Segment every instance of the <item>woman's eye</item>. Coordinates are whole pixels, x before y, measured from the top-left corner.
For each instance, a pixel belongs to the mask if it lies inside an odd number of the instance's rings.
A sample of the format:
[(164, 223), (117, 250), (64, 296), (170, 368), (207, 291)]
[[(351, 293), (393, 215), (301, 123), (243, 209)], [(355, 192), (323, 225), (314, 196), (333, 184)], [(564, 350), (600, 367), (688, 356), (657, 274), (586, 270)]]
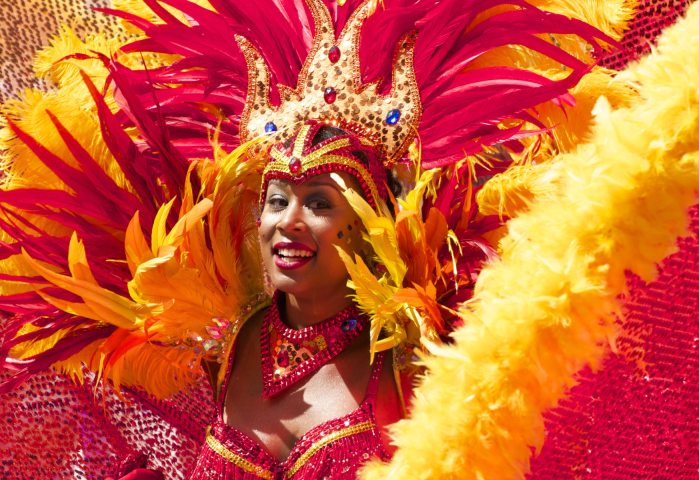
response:
[(311, 200), (307, 205), (307, 207), (313, 210), (319, 210), (326, 209), (330, 208), (330, 203), (326, 201), (322, 200)]
[(267, 199), (267, 204), (271, 206), (272, 208), (276, 209), (280, 209), (285, 207), (288, 206), (288, 202), (285, 198), (278, 196), (273, 196), (273, 197)]

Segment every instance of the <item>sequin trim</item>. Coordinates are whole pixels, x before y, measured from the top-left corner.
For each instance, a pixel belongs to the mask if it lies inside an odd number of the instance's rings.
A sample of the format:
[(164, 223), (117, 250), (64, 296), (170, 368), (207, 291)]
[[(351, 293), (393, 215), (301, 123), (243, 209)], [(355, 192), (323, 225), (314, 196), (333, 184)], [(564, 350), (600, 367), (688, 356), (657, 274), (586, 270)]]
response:
[(302, 161), (311, 162), (335, 150), (346, 147), (350, 147), (350, 141), (346, 138), (331, 142), (320, 149), (316, 150), (304, 157)]
[(312, 125), (304, 125), (300, 130), (295, 141), (293, 152), (293, 156), (298, 158), (302, 157), (306, 141), (309, 133), (311, 129)]
[[(337, 314), (315, 325), (299, 330), (290, 329), (280, 319), (278, 307), (279, 298), (284, 295), (278, 290), (262, 324), (260, 341), (261, 349), (261, 365), (263, 385), (262, 399), (269, 398), (312, 373), (343, 351), (361, 332), (369, 323), (369, 318), (361, 313), (354, 303)], [(302, 345), (304, 341), (318, 341), (318, 337), (322, 337), (319, 351), (309, 358), (296, 366), (293, 370), (283, 374), (275, 372), (272, 341), (275, 335), (281, 337), (289, 343)], [(348, 331), (342, 331), (342, 324), (349, 319), (357, 320), (356, 326)]]
[(270, 471), (255, 465), (243, 459), (229, 450), (215, 438), (210, 434), (211, 428), (209, 425), (206, 432), (206, 444), (215, 452), (222, 457), (246, 471), (266, 480), (273, 480), (273, 473)]
[(292, 478), (294, 474), (306, 464), (319, 450), (332, 443), (348, 436), (367, 431), (372, 430), (377, 427), (373, 421), (367, 421), (362, 423), (348, 427), (330, 434), (313, 444), (294, 464), (286, 474), (287, 478)]

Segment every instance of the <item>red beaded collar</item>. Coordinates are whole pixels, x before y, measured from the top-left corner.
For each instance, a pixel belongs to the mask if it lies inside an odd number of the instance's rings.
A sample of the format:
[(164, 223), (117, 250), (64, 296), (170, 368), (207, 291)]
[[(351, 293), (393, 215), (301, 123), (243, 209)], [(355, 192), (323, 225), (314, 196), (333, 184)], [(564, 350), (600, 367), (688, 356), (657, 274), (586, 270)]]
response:
[(263, 398), (268, 398), (317, 370), (345, 349), (359, 334), (369, 322), (369, 318), (359, 312), (354, 303), (335, 315), (315, 325), (299, 330), (290, 329), (281, 321), (278, 304), (284, 301), (284, 293), (277, 291), (262, 324), (261, 341), (261, 360), (263, 383)]

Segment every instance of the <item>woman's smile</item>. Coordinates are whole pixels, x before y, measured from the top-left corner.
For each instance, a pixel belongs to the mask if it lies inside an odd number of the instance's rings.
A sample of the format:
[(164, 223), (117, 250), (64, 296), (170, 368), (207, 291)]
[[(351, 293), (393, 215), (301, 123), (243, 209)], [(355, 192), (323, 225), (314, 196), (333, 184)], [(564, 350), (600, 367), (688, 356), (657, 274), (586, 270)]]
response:
[(277, 267), (284, 270), (293, 270), (309, 263), (315, 256), (315, 251), (311, 248), (299, 242), (278, 242), (273, 247), (274, 262)]

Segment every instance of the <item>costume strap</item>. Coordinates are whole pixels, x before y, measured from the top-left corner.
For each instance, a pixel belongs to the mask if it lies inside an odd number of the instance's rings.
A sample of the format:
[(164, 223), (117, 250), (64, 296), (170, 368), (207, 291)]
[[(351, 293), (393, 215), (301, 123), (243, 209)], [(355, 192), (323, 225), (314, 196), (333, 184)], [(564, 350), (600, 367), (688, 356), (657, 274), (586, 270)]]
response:
[(233, 363), (235, 356), (235, 347), (238, 333), (242, 327), (249, 319), (260, 311), (270, 306), (272, 299), (271, 297), (266, 297), (261, 301), (251, 306), (250, 311), (243, 316), (233, 337), (227, 346), (228, 348), (222, 352), (222, 366), (225, 365), (226, 367), (219, 370), (216, 383), (217, 387), (216, 396), (219, 413), (222, 420), (223, 405)]
[(382, 369), (386, 355), (386, 351), (383, 351), (376, 354), (375, 360), (372, 371), (366, 394), (365, 401), (370, 403), (373, 407), (375, 401)]

